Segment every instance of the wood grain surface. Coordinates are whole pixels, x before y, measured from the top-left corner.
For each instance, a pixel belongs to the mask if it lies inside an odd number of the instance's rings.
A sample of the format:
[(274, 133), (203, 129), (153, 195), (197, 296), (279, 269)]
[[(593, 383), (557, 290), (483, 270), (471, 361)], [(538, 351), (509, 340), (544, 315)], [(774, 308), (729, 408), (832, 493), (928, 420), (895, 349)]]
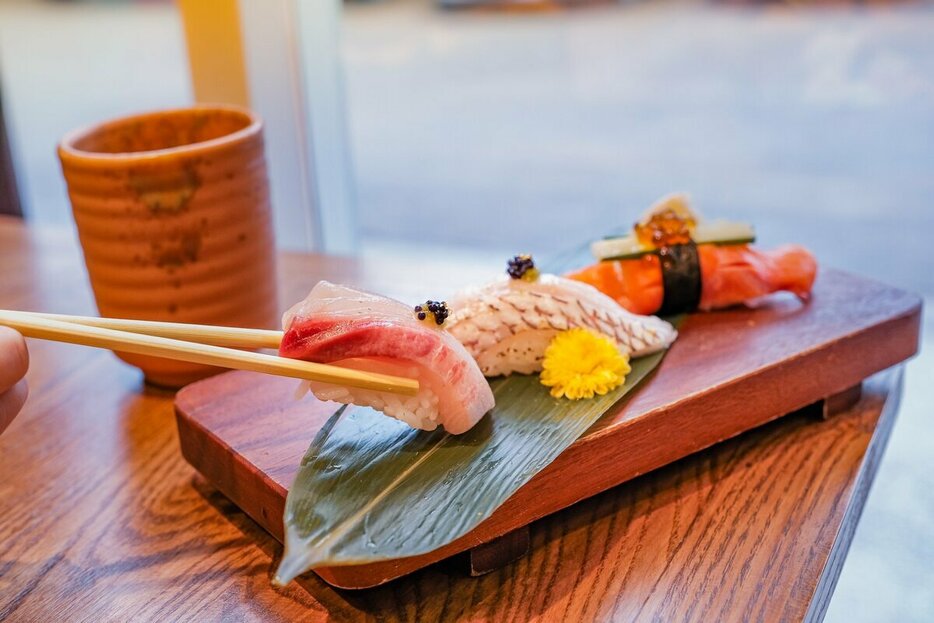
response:
[[(180, 456), (171, 395), (143, 387), (139, 374), (103, 351), (32, 341), (31, 397), (26, 409), (0, 438), (0, 621), (367, 621), (748, 620), (819, 618), (843, 560), (866, 493), (894, 419), (899, 386), (892, 372), (873, 378), (856, 407), (825, 421), (810, 417), (788, 417), (610, 490), (533, 525), (531, 555), (483, 578), (471, 578), (455, 563), (439, 564), (374, 590), (339, 591), (312, 577), (279, 591), (269, 583), (280, 547), (267, 533), (196, 475)], [(29, 232), (18, 221), (0, 219), (0, 307), (86, 314), (94, 311), (80, 256), (69, 233)], [(286, 299), (297, 297), (321, 276), (366, 286), (390, 282), (397, 296), (424, 298), (451, 280), (445, 269), (421, 269), (418, 284), (398, 281), (406, 266), (386, 260), (377, 265), (288, 255), (283, 263)]]
[[(678, 338), (654, 374), (630, 396), (517, 492), (489, 518), (455, 542), (420, 556), (358, 565), (315, 569), (328, 583), (345, 588), (364, 588), (374, 586), (498, 537), (606, 489), (858, 384), (862, 379), (912, 356), (917, 351), (921, 303), (915, 295), (837, 271), (823, 270), (815, 285), (811, 303), (805, 306), (790, 297), (775, 297), (757, 309), (739, 309), (689, 316), (680, 329)], [(177, 394), (179, 431), (183, 454), (194, 467), (280, 541), (285, 498), (307, 447), (335, 408), (310, 398), (295, 401), (295, 381), (233, 371), (189, 386)]]

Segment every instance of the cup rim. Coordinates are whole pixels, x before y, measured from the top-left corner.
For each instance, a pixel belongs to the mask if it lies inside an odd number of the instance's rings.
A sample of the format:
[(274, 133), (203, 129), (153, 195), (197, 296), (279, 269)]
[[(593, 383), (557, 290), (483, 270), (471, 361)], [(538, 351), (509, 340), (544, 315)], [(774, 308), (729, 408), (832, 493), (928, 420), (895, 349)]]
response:
[[(59, 157), (92, 165), (98, 164), (111, 165), (116, 162), (149, 162), (180, 155), (193, 155), (212, 151), (260, 133), (263, 125), (261, 118), (251, 110), (240, 106), (224, 104), (201, 104), (192, 106), (154, 110), (128, 115), (90, 124), (70, 131), (63, 136), (58, 146)], [(153, 150), (134, 152), (94, 152), (77, 148), (75, 144), (91, 135), (129, 122), (142, 121), (160, 116), (187, 113), (195, 111), (215, 111), (234, 113), (245, 116), (249, 121), (247, 126), (228, 134), (204, 141)]]

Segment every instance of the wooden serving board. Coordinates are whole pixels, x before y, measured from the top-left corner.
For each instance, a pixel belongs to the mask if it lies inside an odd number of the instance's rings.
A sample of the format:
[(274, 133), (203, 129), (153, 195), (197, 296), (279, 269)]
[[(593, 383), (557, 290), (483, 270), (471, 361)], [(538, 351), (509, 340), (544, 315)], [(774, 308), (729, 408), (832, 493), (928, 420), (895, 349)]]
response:
[[(457, 553), (480, 546), (583, 499), (728, 438), (853, 387), (872, 374), (911, 357), (918, 347), (921, 301), (913, 294), (837, 271), (824, 270), (816, 281), (812, 301), (804, 306), (791, 296), (775, 295), (757, 309), (737, 309), (690, 315), (681, 328), (680, 336), (654, 374), (472, 532), (446, 546), (425, 555), (362, 565), (315, 569), (324, 580), (338, 587), (361, 588), (380, 584)], [(310, 398), (294, 400), (296, 381), (246, 372), (230, 372), (188, 386), (177, 395), (176, 408), (181, 448), (186, 460), (277, 539), (282, 541), (285, 497), (304, 452), (335, 407)]]

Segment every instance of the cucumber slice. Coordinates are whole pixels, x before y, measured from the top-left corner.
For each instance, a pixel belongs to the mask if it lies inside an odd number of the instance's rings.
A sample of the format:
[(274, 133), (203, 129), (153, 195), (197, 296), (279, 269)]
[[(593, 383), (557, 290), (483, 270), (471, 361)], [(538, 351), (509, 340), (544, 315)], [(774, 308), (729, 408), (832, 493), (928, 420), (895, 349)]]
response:
[(632, 259), (643, 255), (654, 250), (641, 244), (634, 235), (630, 235), (624, 237), (599, 240), (592, 243), (590, 248), (593, 256), (599, 260), (620, 259)]
[(697, 225), (693, 237), (696, 244), (714, 244), (721, 245), (751, 243), (755, 241), (755, 232), (753, 226), (747, 223), (720, 220), (709, 222), (702, 222)]
[[(696, 226), (693, 237), (696, 244), (707, 244), (726, 245), (747, 244), (755, 241), (755, 233), (753, 227), (747, 223), (726, 221), (715, 221), (713, 222), (701, 222)], [(591, 252), (597, 259), (602, 261), (613, 260), (635, 259), (656, 250), (643, 244), (631, 233), (627, 236), (604, 239), (593, 242), (591, 246)]]

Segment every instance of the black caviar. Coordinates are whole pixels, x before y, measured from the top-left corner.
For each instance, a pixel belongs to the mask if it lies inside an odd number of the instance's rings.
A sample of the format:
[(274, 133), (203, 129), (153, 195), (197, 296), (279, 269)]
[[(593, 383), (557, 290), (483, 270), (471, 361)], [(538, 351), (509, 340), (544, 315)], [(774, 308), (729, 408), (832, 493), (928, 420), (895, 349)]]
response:
[(513, 279), (520, 279), (528, 281), (533, 281), (537, 279), (539, 275), (538, 271), (535, 266), (532, 256), (529, 254), (521, 254), (515, 256), (507, 262), (507, 274)]
[(450, 313), (446, 301), (436, 301), (428, 300), (425, 304), (416, 305), (414, 309), (417, 319), (423, 321), (432, 321), (437, 325), (443, 325)]

